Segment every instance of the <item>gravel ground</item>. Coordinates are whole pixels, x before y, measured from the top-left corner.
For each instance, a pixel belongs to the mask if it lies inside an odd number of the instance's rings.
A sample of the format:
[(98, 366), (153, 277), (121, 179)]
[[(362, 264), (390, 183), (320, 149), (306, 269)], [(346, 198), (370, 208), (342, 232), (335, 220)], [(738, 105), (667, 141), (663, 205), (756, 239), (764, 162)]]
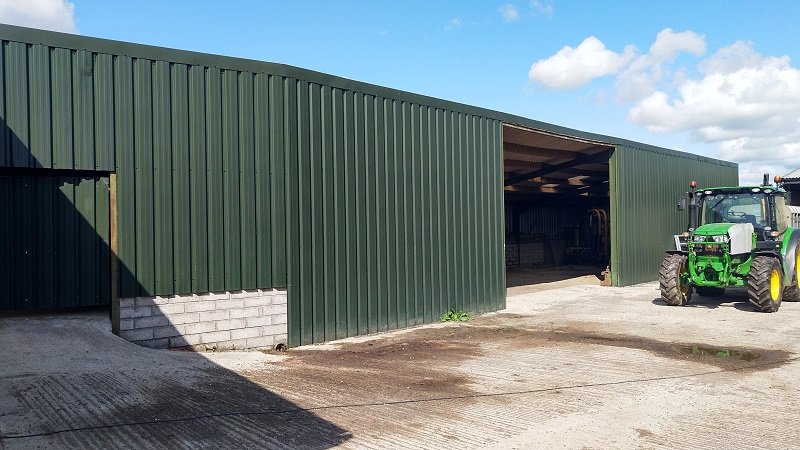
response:
[(103, 315), (0, 319), (0, 443), (0, 448), (272, 448), (590, 448), (799, 448), (800, 392), (797, 388), (800, 304), (785, 303), (776, 315), (751, 312), (743, 291), (732, 291), (718, 300), (696, 297), (689, 307), (673, 308), (661, 304), (655, 282), (627, 288), (575, 285), (509, 297), (507, 310), (457, 324), (442, 324), (294, 349), (280, 356), (257, 353), (193, 353), (142, 349), (111, 336)]

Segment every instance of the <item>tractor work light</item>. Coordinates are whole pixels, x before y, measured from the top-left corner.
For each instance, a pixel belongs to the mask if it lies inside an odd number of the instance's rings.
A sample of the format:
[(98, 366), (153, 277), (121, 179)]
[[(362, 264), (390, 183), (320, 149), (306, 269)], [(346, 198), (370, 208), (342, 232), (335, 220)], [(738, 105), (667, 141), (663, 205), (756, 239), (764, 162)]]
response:
[(752, 192), (756, 193), (761, 191), (761, 189), (759, 188), (752, 188), (751, 191)]

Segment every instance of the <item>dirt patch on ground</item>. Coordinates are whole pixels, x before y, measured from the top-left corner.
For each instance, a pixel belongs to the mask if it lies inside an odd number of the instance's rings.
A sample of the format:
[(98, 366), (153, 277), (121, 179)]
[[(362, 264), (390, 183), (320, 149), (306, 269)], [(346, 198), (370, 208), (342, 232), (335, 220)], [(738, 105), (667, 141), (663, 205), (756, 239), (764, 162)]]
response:
[[(308, 348), (288, 352), (292, 359), (279, 365), (280, 373), (273, 375), (284, 383), (309, 386), (306, 394), (310, 397), (317, 396), (314, 390), (321, 386), (334, 397), (351, 395), (357, 391), (360, 402), (373, 402), (392, 401), (399, 399), (423, 399), (466, 396), (472, 392), (469, 387), (470, 380), (452, 369), (463, 361), (484, 354), (478, 343), (467, 335), (455, 336), (460, 326), (422, 333), (414, 332), (390, 338), (383, 338), (365, 342), (345, 344), (334, 350)], [(264, 382), (263, 374), (253, 373), (247, 375), (258, 382)], [(304, 380), (314, 379), (313, 385)]]
[(299, 349), (288, 353), (292, 358), (282, 366), (280, 377), (290, 383), (300, 383), (309, 377), (343, 392), (357, 388), (368, 399), (422, 398), (462, 396), (470, 393), (470, 380), (454, 369), (465, 360), (489, 354), (495, 350), (515, 350), (544, 347), (571, 350), (578, 346), (604, 346), (647, 351), (663, 358), (704, 363), (726, 370), (735, 369), (766, 370), (786, 363), (794, 354), (786, 350), (737, 347), (723, 347), (697, 342), (667, 342), (636, 336), (603, 332), (593, 328), (591, 324), (574, 323), (546, 329), (535, 329), (498, 325), (505, 321), (513, 323), (522, 318), (503, 314), (478, 318), (470, 323), (438, 328), (425, 328), (395, 336), (354, 343), (347, 343), (334, 350)]

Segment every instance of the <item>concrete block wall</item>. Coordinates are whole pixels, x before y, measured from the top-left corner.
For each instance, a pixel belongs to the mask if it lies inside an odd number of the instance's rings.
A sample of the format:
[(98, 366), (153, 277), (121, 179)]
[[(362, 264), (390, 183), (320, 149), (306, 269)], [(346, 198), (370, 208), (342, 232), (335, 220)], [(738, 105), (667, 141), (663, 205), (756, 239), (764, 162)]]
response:
[(270, 289), (247, 291), (183, 295), (127, 298), (120, 299), (120, 337), (145, 347), (158, 348), (192, 348), (198, 350), (223, 350), (273, 348), (278, 344), (286, 342), (288, 330), (287, 317), (287, 295), (285, 290)]
[(541, 242), (519, 243), (521, 244), (506, 242), (506, 266), (509, 267), (541, 265), (545, 263), (545, 243)]

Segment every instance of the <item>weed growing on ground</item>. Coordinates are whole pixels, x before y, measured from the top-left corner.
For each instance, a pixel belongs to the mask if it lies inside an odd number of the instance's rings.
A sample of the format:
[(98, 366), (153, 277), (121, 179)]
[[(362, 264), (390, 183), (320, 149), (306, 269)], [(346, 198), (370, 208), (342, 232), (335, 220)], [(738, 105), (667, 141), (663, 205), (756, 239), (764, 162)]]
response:
[(440, 322), (460, 322), (467, 321), (471, 318), (468, 313), (461, 311), (457, 311), (451, 308), (445, 313), (440, 316)]

